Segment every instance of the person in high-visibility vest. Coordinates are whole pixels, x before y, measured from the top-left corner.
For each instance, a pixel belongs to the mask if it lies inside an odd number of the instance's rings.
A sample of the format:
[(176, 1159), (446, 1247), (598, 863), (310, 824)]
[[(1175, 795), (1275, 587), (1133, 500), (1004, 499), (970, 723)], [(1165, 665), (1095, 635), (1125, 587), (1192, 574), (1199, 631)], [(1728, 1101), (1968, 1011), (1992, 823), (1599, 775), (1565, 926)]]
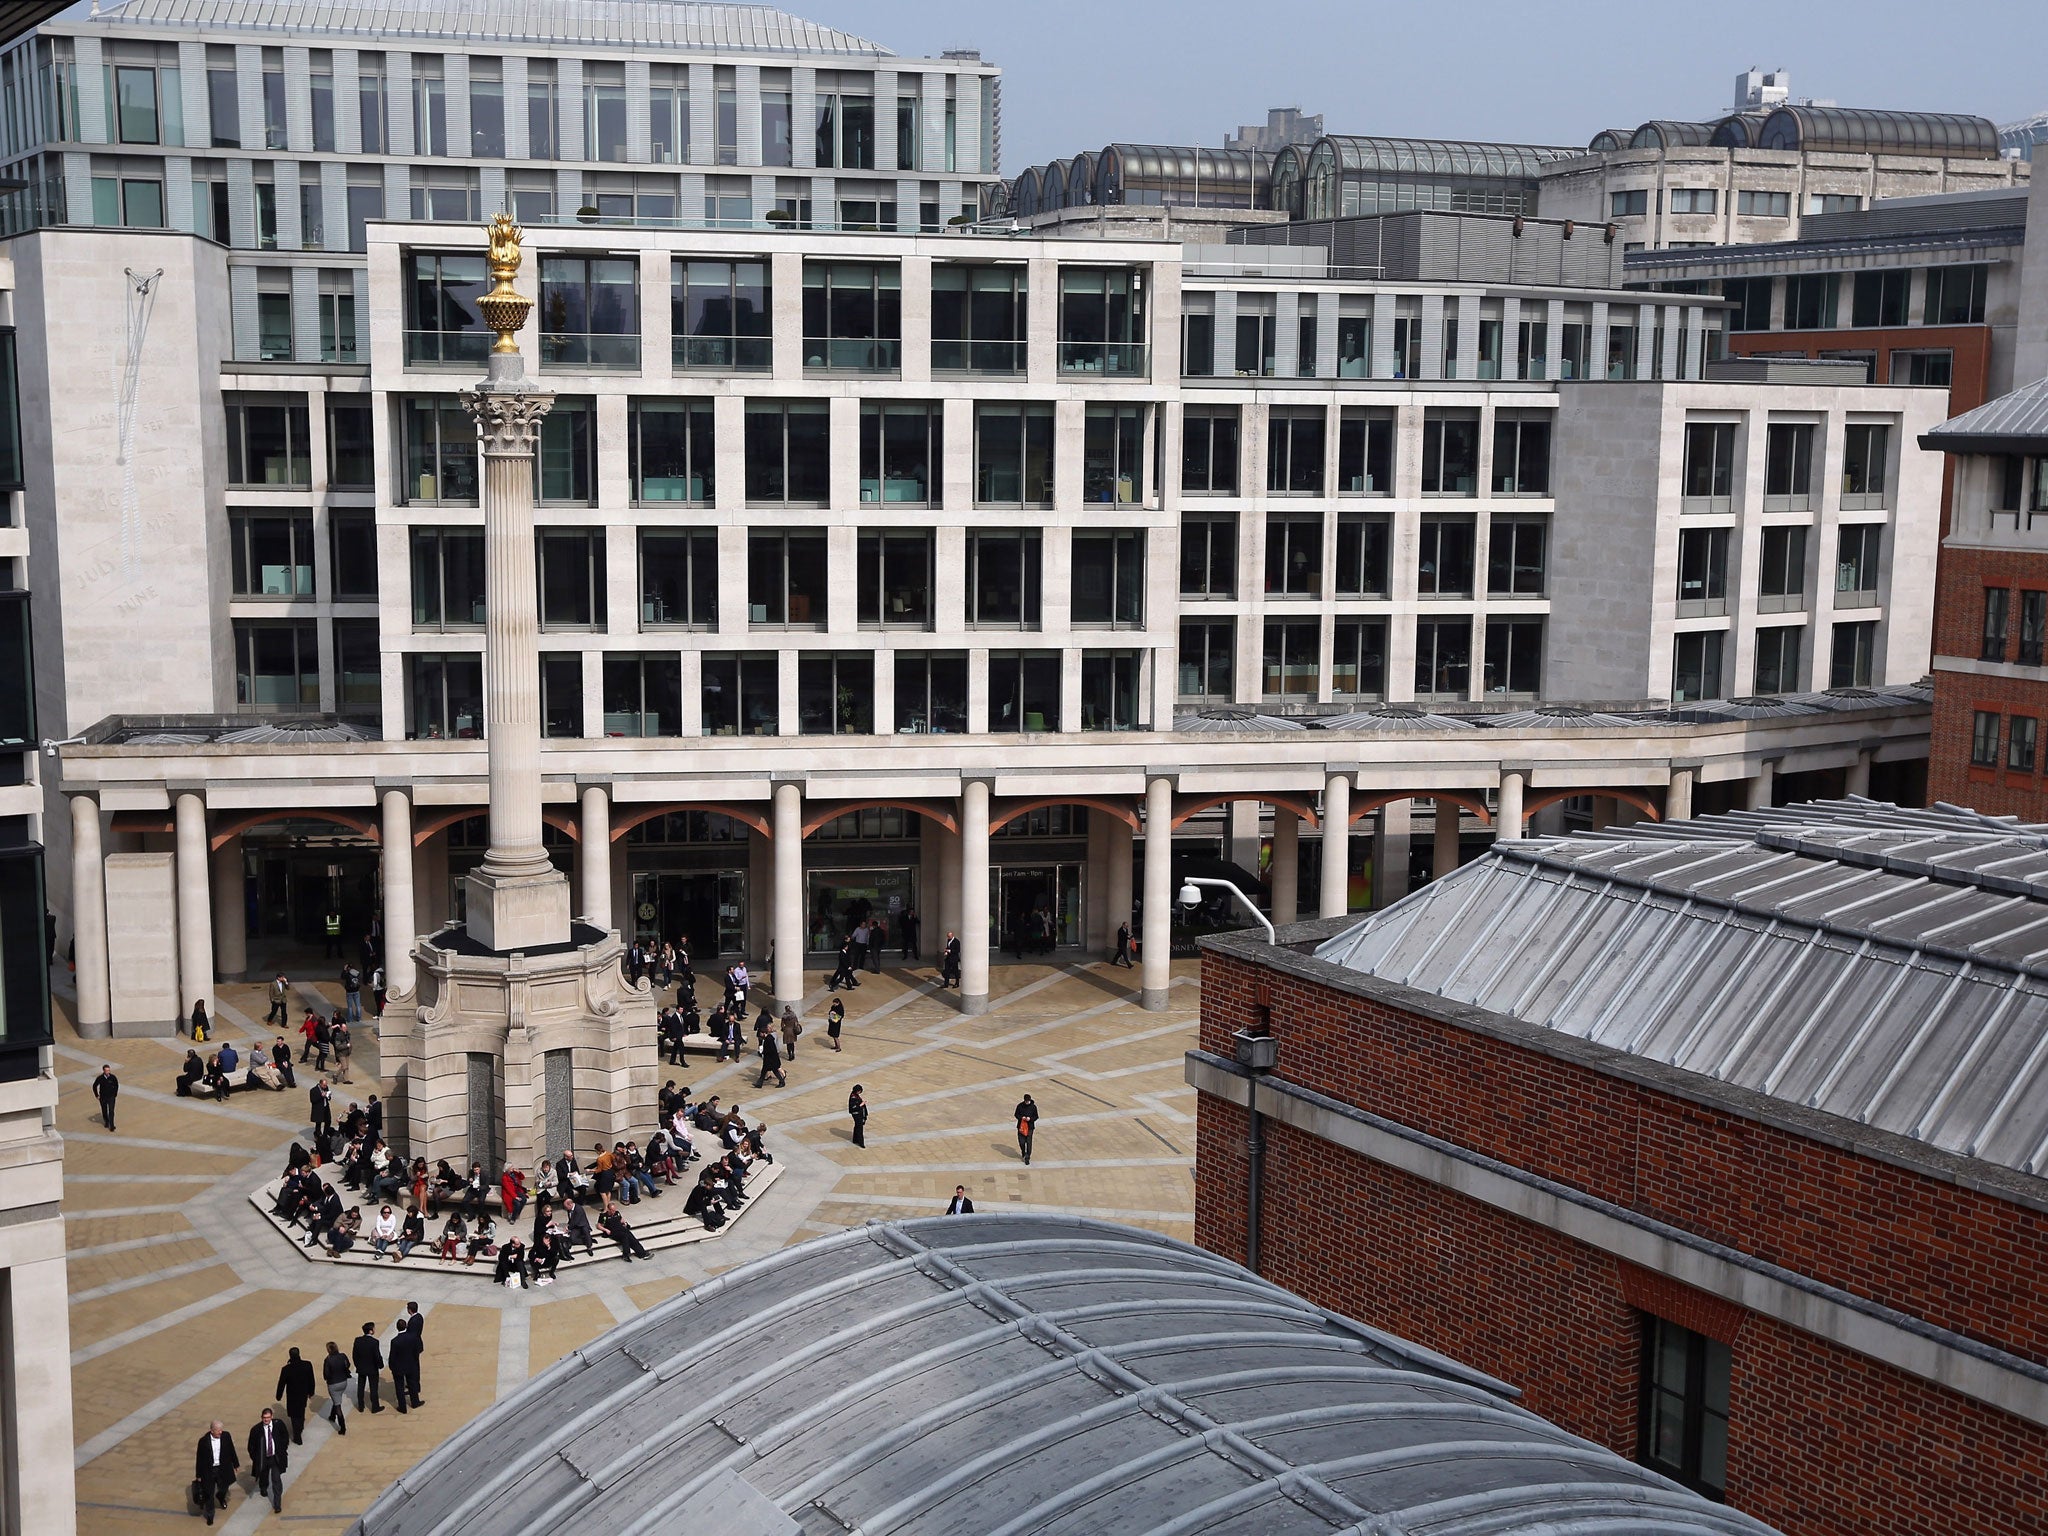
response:
[(325, 923), (326, 945), (326, 958), (337, 958), (340, 953), (342, 923), (341, 914), (336, 910), (331, 910), (326, 914)]

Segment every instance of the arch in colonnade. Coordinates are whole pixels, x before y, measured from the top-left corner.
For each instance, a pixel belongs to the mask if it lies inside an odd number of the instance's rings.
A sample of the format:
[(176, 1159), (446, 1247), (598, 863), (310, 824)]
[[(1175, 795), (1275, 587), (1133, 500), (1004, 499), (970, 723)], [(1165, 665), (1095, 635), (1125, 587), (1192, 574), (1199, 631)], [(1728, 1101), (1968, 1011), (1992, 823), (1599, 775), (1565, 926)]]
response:
[(1524, 822), (1539, 811), (1564, 800), (1581, 796), (1605, 796), (1632, 805), (1641, 810), (1652, 820), (1661, 821), (1663, 817), (1662, 809), (1642, 790), (1600, 788), (1596, 789), (1572, 788), (1551, 791), (1525, 799), (1523, 811)]
[(1170, 824), (1175, 830), (1192, 817), (1208, 809), (1245, 800), (1260, 801), (1290, 810), (1311, 827), (1320, 827), (1319, 815), (1311, 798), (1262, 792), (1255, 794), (1221, 794), (1192, 798), (1177, 806)]
[(802, 835), (807, 838), (827, 822), (840, 816), (871, 808), (896, 808), (917, 814), (950, 832), (958, 832), (957, 820), (952, 814), (920, 800), (878, 798), (827, 803), (814, 812), (807, 812), (801, 827)]
[(1135, 809), (1111, 799), (1077, 795), (1066, 795), (1035, 798), (991, 808), (989, 830), (992, 834), (1018, 817), (1038, 809), (1066, 805), (1077, 805), (1101, 812), (1123, 822), (1135, 832), (1141, 831), (1141, 820)]
[(1492, 825), (1493, 815), (1481, 798), (1461, 792), (1440, 790), (1417, 790), (1370, 795), (1353, 803), (1349, 818), (1352, 824), (1394, 802), (1422, 798), (1451, 803), (1471, 812), (1484, 824)]
[(615, 803), (609, 839), (614, 842), (621, 841), (629, 831), (659, 816), (688, 811), (700, 811), (724, 815), (744, 825), (765, 838), (772, 838), (772, 826), (762, 810), (722, 803), (687, 801), (638, 805), (621, 814)]
[[(216, 852), (232, 839), (258, 826), (275, 821), (306, 820), (331, 822), (349, 829), (373, 842), (381, 842), (381, 831), (374, 812), (354, 812), (329, 808), (292, 808), (241, 813), (215, 823), (209, 833), (209, 849)], [(172, 831), (172, 824), (167, 820), (161, 831)]]
[[(413, 832), (413, 843), (416, 848), (422, 846), (434, 835), (468, 819), (488, 815), (487, 807), (466, 807), (441, 810), (416, 822)], [(574, 817), (567, 812), (549, 807), (542, 810), (542, 821), (564, 832), (572, 841), (580, 840), (580, 830)]]

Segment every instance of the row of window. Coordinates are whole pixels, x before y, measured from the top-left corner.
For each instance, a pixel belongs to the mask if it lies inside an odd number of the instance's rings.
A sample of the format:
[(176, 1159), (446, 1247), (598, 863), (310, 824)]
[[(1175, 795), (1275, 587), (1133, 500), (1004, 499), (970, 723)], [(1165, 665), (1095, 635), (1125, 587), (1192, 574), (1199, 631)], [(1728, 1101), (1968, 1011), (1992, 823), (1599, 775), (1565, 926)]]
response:
[[(694, 144), (689, 66), (652, 64), (645, 96), (649, 143), (644, 157), (629, 152), (629, 92), (623, 62), (582, 61), (577, 93), (564, 90), (554, 58), (525, 58), (523, 88), (509, 88), (502, 58), (467, 57), (468, 141), (450, 141), (449, 83), (442, 55), (410, 54), (406, 93), (393, 89), (381, 52), (356, 53), (355, 113), (362, 154), (396, 154), (396, 130), (409, 120), (412, 155), (503, 160), (508, 154), (508, 129), (523, 125), (522, 159), (567, 159), (562, 125), (580, 123), (582, 159), (603, 162), (792, 166), (798, 125), (790, 70), (765, 67), (747, 106), (758, 115), (758, 156), (741, 161), (741, 95), (735, 66), (712, 66), (709, 145)], [(263, 49), (257, 113), (245, 114), (234, 48), (215, 44), (206, 51), (207, 124), (188, 133), (177, 58), (123, 58), (104, 63), (105, 139), (108, 143), (278, 150), (289, 146), (289, 81), (281, 48)], [(865, 72), (818, 71), (811, 94), (809, 133), (817, 167), (862, 170), (890, 169), (878, 164), (877, 114), (891, 107), (874, 95), (875, 77)], [(922, 76), (896, 77), (894, 170), (957, 170), (959, 128), (951, 76), (942, 76), (946, 89), (936, 155), (927, 151)], [(313, 50), (302, 106), (311, 134), (299, 147), (329, 154), (337, 150), (337, 89), (331, 50)], [(46, 133), (52, 141), (75, 140), (78, 121), (75, 65), (62, 61)]]
[[(1679, 618), (1717, 615), (1727, 612), (1728, 559), (1732, 530), (1718, 527), (1680, 530), (1676, 594)], [(1762, 529), (1758, 591), (1760, 612), (1800, 611), (1806, 607), (1808, 527), (1776, 526)], [(1835, 608), (1870, 607), (1878, 604), (1884, 524), (1846, 524), (1838, 529), (1834, 586)]]
[[(1722, 295), (1736, 304), (1727, 321), (1729, 331), (1746, 331), (1834, 329), (1844, 324), (1857, 328), (1900, 327), (1912, 323), (1910, 313), (1914, 268), (1881, 268), (1852, 273), (1824, 272), (1723, 280)], [(1984, 323), (1989, 268), (1981, 263), (1923, 268), (1921, 324), (1933, 326)], [(1773, 299), (1780, 281), (1783, 287), (1782, 323), (1773, 326)], [(1846, 322), (1842, 297), (1846, 286), (1849, 296)]]
[(1970, 761), (1973, 767), (1994, 768), (1999, 767), (2001, 741), (2005, 746), (2004, 765), (2009, 772), (2035, 773), (2038, 758), (2039, 720), (2030, 716), (2002, 716), (1998, 711), (1974, 711)]
[[(1594, 354), (1595, 331), (1590, 318), (1559, 323), (1554, 354), (1549, 320), (1519, 319), (1513, 338), (1507, 336), (1505, 319), (1482, 315), (1476, 321), (1476, 347), (1470, 375), (1479, 380), (1631, 380), (1639, 377), (1639, 325), (1610, 323), (1603, 355)], [(1437, 351), (1424, 357), (1425, 323), (1415, 298), (1416, 313), (1393, 316), (1391, 357), (1383, 370), (1374, 365), (1371, 317), (1339, 312), (1335, 324), (1335, 355), (1327, 374), (1341, 378), (1458, 379), (1462, 369), (1460, 319), (1444, 317)], [(1183, 376), (1278, 377), (1280, 323), (1271, 295), (1239, 294), (1233, 335), (1218, 338), (1215, 314), (1190, 307), (1182, 316)], [(1318, 306), (1326, 296), (1303, 295), (1298, 298), (1294, 376), (1323, 377)], [(1693, 377), (1704, 358), (1695, 355), (1691, 333), (1681, 328), (1677, 377)], [(1665, 377), (1664, 324), (1653, 326), (1651, 377)], [(1586, 306), (1573, 303), (1564, 313), (1586, 312)]]
[[(1822, 475), (1820, 423), (1771, 421), (1765, 427), (1764, 512), (1811, 510)], [(1694, 420), (1685, 424), (1682, 466), (1683, 511), (1733, 511), (1738, 422)], [(1891, 430), (1886, 422), (1850, 422), (1844, 427), (1840, 496), (1842, 510), (1876, 510), (1889, 506)]]
[[(1264, 701), (1282, 704), (1315, 702), (1323, 679), (1328, 677), (1332, 700), (1370, 702), (1387, 697), (1388, 620), (1381, 617), (1339, 617), (1332, 626), (1329, 654), (1323, 654), (1322, 625), (1316, 620), (1264, 620), (1258, 691)], [(1475, 631), (1480, 635), (1481, 692), (1488, 697), (1538, 697), (1541, 691), (1545, 622), (1541, 617), (1493, 617), (1480, 626), (1469, 616), (1415, 621), (1414, 696), (1425, 701), (1462, 702), (1470, 701)], [(1236, 648), (1238, 627), (1235, 622), (1188, 620), (1179, 625), (1177, 696), (1193, 704), (1231, 703), (1236, 699)]]
[[(1385, 597), (1391, 594), (1392, 520), (1388, 516), (1341, 511), (1336, 519), (1334, 569), (1326, 571), (1324, 519), (1316, 514), (1266, 515), (1263, 591), (1270, 596), (1319, 598), (1327, 588), (1339, 597)], [(1182, 520), (1179, 595), (1188, 599), (1227, 600), (1238, 598), (1239, 517), (1233, 513), (1193, 513)], [(1422, 517), (1418, 532), (1415, 574), (1418, 596), (1453, 598), (1474, 596), (1479, 522), (1475, 516), (1446, 514)], [(1486, 591), (1494, 596), (1541, 597), (1547, 588), (1548, 517), (1491, 517), (1486, 567)]]
[[(1727, 697), (1723, 660), (1730, 635), (1724, 630), (1684, 631), (1675, 635), (1671, 699), (1675, 703)], [(1807, 674), (1804, 661), (1805, 625), (1759, 627), (1755, 636), (1753, 693), (1763, 695), (1805, 691)], [(1829, 630), (1829, 687), (1868, 687), (1874, 676), (1878, 624), (1873, 620), (1834, 623)]]
[[(1325, 495), (1329, 489), (1326, 456), (1331, 415), (1322, 407), (1273, 407), (1266, 414), (1266, 491), (1278, 495)], [(1183, 414), (1181, 489), (1189, 494), (1240, 495), (1241, 414), (1239, 406), (1189, 407)], [(1336, 487), (1338, 494), (1391, 496), (1394, 482), (1395, 411), (1383, 408), (1343, 407), (1337, 413)], [(1424, 414), (1421, 485), (1424, 495), (1469, 496), (1478, 495), (1481, 413), (1475, 408), (1428, 408)], [(1497, 496), (1548, 496), (1551, 492), (1552, 415), (1548, 412), (1502, 412), (1494, 416), (1491, 492)]]
[(1980, 655), (1982, 661), (2001, 663), (2015, 660), (2019, 665), (2040, 666), (2044, 660), (2044, 645), (2048, 645), (2048, 592), (2024, 589), (2018, 593), (2018, 640), (2016, 654), (2011, 647), (2011, 629), (2014, 605), (2012, 589), (1988, 586), (1985, 590)]
[[(1720, 209), (1720, 191), (1715, 188), (1676, 187), (1667, 189), (1640, 188), (1610, 192), (1610, 218), (1645, 217), (1653, 210), (1675, 214), (1713, 215)], [(1739, 216), (1783, 219), (1791, 217), (1792, 193), (1783, 190), (1737, 189), (1736, 210)], [(1855, 211), (1864, 205), (1860, 194), (1810, 193), (1805, 207), (1808, 214)]]
[(2048, 513), (2048, 456), (1995, 455), (1990, 458), (1990, 520), (1995, 527), (1999, 516), (2010, 516), (2015, 531), (2023, 527), (2031, 529), (2037, 520)]

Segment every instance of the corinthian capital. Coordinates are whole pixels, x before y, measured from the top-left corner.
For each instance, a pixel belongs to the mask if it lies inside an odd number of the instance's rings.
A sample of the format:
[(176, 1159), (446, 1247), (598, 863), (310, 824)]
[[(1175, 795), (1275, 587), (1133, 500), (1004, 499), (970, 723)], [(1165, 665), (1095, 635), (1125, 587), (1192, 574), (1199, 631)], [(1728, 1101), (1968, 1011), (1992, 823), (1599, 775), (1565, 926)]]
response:
[(476, 422), (482, 452), (489, 454), (529, 454), (536, 450), (542, 421), (553, 405), (553, 396), (547, 393), (499, 392), (484, 386), (462, 392), (461, 399)]

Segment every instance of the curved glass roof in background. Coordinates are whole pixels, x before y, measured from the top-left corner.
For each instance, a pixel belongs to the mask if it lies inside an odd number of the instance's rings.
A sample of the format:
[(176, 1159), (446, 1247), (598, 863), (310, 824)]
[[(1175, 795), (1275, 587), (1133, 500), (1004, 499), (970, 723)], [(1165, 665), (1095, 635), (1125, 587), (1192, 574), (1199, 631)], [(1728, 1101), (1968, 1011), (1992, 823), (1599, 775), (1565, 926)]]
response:
[(1670, 120), (1653, 120), (1640, 125), (1629, 138), (1629, 148), (1669, 148), (1690, 145), (1703, 145), (1708, 143), (1718, 123), (1709, 122), (1689, 122)]
[(1017, 216), (1030, 216), (1041, 211), (1042, 170), (1035, 166), (1027, 169), (1018, 176), (1013, 184), (1009, 201), (1009, 211)]
[(1374, 174), (1447, 175), (1506, 178), (1534, 178), (1545, 163), (1581, 156), (1584, 150), (1570, 147), (1396, 138), (1327, 135), (1316, 144), (1318, 154), (1328, 144), (1340, 171)]
[(1119, 143), (1106, 146), (1099, 156), (1096, 191), (1098, 201), (1117, 201), (1105, 193), (1132, 187), (1171, 191), (1219, 188), (1251, 193), (1261, 207), (1271, 179), (1271, 158), (1261, 152), (1188, 147)]
[(1067, 205), (1067, 175), (1071, 161), (1060, 159), (1050, 162), (1044, 169), (1040, 192), (1040, 203), (1042, 211), (1050, 211)]
[(1593, 136), (1587, 146), (1589, 152), (1599, 153), (1620, 151), (1629, 147), (1633, 135), (1631, 130), (1610, 128), (1602, 130)]
[(1758, 133), (1768, 113), (1761, 110), (1749, 110), (1724, 116), (1714, 126), (1708, 142), (1715, 147), (1736, 148), (1756, 147)]
[(1271, 172), (1271, 196), (1272, 206), (1294, 218), (1302, 217), (1302, 183), (1308, 172), (1309, 155), (1308, 146), (1289, 144), (1281, 148), (1274, 157)]
[(1098, 157), (1095, 153), (1084, 151), (1078, 153), (1068, 162), (1064, 198), (1064, 206), (1085, 206), (1096, 202)]
[(2001, 155), (1996, 126), (1990, 120), (1972, 115), (1840, 107), (1784, 106), (1771, 110), (1757, 134), (1757, 146), (1764, 149), (1946, 155), (1996, 159)]
[(1151, 1232), (1076, 1217), (995, 1213), (870, 1224), (779, 1251), (678, 1294), (569, 1355), (472, 1421), (396, 1482), (351, 1528), (352, 1536), (450, 1536), (699, 1530), (733, 1536), (857, 1530), (901, 1536), (1124, 1536), (1237, 1532), (1298, 1536), (1385, 1529), (1462, 1536), (1508, 1531), (1628, 1531), (1633, 1536), (1768, 1536), (1767, 1528), (1517, 1407), (1501, 1384), (1426, 1350), (1327, 1312), (1219, 1257)]

